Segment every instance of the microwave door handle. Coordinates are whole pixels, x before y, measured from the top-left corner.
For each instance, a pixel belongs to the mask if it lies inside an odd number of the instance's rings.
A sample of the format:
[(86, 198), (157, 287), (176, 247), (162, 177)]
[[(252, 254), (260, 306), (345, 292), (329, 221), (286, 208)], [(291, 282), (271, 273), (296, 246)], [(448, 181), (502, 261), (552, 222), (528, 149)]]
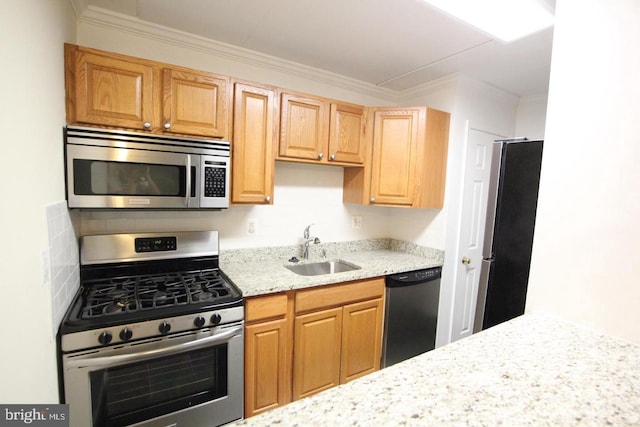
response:
[(146, 360), (158, 357), (176, 354), (190, 350), (194, 350), (202, 347), (227, 341), (235, 336), (240, 335), (243, 331), (243, 327), (238, 327), (207, 337), (175, 345), (170, 347), (145, 351), (140, 353), (120, 355), (68, 361), (68, 366), (74, 368), (93, 367), (97, 366), (103, 368)]
[(191, 180), (191, 156), (187, 154), (186, 157), (186, 181), (185, 202), (185, 206), (188, 208), (190, 204), (190, 200)]

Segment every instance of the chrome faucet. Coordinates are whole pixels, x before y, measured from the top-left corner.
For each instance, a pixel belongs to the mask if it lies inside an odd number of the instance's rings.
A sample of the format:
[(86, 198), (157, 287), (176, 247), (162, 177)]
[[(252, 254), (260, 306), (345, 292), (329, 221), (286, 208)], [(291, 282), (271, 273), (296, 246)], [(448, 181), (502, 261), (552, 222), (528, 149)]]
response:
[(310, 237), (310, 227), (315, 224), (309, 224), (304, 230), (303, 236), (304, 240), (303, 251), (303, 256), (302, 254), (303, 259), (308, 259), (309, 251), (309, 243), (313, 242), (315, 244), (319, 244), (321, 240), (317, 237)]

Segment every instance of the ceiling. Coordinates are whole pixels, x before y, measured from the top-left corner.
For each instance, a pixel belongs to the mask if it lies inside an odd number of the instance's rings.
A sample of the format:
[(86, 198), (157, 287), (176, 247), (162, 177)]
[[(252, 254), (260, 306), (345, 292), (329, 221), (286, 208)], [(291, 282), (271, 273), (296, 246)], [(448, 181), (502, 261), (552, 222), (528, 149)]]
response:
[(553, 30), (547, 29), (522, 39), (506, 44), (418, 0), (86, 0), (86, 4), (132, 16), (141, 20), (193, 34), (344, 76), (398, 92), (407, 92), (418, 85), (455, 73), (460, 73), (520, 96), (546, 94), (548, 88)]

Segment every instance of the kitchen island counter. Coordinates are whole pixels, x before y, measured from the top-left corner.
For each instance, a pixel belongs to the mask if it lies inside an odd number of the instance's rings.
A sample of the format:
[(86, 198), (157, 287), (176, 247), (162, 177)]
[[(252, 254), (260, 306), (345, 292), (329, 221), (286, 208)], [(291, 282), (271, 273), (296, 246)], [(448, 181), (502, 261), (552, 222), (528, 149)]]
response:
[(615, 425), (640, 426), (640, 347), (620, 340), (598, 334), (583, 327), (538, 314), (527, 314), (482, 332), (345, 384), (248, 419), (240, 421), (234, 425), (259, 426), (271, 425), (292, 426), (344, 426), (348, 425), (375, 426), (399, 425), (424, 426), (565, 425), (588, 426)]
[[(221, 251), (220, 258), (221, 270), (242, 290), (243, 296), (247, 297), (369, 278), (439, 266), (443, 264), (444, 254), (442, 250), (418, 246), (411, 243), (390, 239), (373, 239), (369, 240), (311, 245), (309, 260), (303, 260), (300, 253), (301, 245), (279, 247)], [(284, 266), (313, 262), (321, 262), (329, 260), (343, 260), (361, 267), (351, 271), (313, 276), (302, 276), (291, 271)], [(289, 262), (292, 257), (298, 258), (299, 262)], [(323, 257), (322, 251), (327, 252)]]

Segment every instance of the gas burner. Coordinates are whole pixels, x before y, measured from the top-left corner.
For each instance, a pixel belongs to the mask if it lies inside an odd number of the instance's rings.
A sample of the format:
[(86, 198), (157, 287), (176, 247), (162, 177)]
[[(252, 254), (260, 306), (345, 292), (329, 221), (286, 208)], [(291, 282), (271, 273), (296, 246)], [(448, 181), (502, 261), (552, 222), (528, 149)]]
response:
[(168, 304), (172, 299), (172, 295), (160, 290), (153, 294), (153, 301), (154, 305), (158, 306)]
[(215, 297), (213, 293), (205, 291), (201, 291), (203, 292), (194, 292), (192, 295), (192, 300), (196, 302), (200, 302), (209, 301), (213, 300)]
[(135, 302), (130, 301), (118, 300), (105, 305), (103, 309), (103, 314), (107, 315), (119, 313), (129, 311), (135, 308)]

